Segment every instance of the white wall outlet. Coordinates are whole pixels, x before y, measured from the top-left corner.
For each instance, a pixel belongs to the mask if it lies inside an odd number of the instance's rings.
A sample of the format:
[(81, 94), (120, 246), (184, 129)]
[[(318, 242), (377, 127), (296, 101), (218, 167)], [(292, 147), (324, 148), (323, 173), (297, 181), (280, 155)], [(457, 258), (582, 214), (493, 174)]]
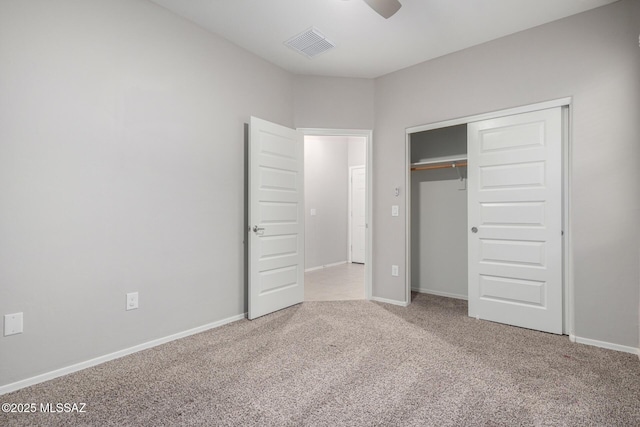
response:
[(310, 211), (310, 216), (316, 216), (317, 212), (315, 208), (311, 208)]
[(396, 277), (399, 276), (399, 269), (397, 265), (392, 265), (391, 270), (391, 275)]
[(392, 216), (396, 217), (399, 216), (399, 206), (397, 205), (392, 205)]
[(16, 313), (4, 315), (4, 336), (8, 336), (23, 333), (23, 312), (18, 312), (20, 313)]
[(138, 292), (135, 292), (131, 293), (127, 293), (126, 304), (126, 310), (130, 310), (137, 309), (138, 307)]

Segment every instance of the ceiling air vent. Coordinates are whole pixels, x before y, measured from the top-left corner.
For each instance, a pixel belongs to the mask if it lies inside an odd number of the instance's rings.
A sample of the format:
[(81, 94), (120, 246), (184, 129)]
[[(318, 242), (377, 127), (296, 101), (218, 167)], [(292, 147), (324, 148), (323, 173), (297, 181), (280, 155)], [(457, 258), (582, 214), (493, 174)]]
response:
[(284, 43), (288, 46), (309, 58), (312, 58), (336, 46), (316, 29), (312, 27), (311, 28), (293, 37)]

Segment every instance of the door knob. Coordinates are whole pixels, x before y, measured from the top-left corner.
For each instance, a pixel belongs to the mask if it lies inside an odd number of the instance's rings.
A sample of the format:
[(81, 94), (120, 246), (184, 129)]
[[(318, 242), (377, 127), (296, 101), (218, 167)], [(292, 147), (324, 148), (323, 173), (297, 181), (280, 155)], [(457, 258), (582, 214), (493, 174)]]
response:
[(256, 224), (253, 228), (253, 230), (256, 234), (257, 233), (260, 231), (264, 231), (264, 228), (262, 227), (258, 227)]
[(474, 227), (471, 228), (471, 230), (473, 233), (477, 233), (478, 232), (478, 228), (474, 226)]

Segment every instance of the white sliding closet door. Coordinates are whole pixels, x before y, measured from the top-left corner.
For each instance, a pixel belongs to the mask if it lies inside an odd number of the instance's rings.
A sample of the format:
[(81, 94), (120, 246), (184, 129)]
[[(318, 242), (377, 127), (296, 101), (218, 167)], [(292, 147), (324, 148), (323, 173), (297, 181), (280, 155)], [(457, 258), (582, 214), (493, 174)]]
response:
[(468, 124), (468, 141), (469, 301), (469, 316), (522, 327), (560, 334), (563, 326), (562, 307), (562, 128), (561, 107), (477, 122)]

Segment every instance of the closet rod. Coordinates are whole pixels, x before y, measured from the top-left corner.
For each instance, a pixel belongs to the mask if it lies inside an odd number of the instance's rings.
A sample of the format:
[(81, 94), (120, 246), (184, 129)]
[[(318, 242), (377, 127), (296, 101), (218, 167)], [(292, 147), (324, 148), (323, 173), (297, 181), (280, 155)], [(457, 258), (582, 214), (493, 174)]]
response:
[(467, 166), (467, 162), (457, 162), (453, 163), (449, 163), (439, 164), (427, 165), (415, 166), (411, 167), (411, 171), (427, 170), (440, 169), (444, 169), (461, 167), (465, 167)]

